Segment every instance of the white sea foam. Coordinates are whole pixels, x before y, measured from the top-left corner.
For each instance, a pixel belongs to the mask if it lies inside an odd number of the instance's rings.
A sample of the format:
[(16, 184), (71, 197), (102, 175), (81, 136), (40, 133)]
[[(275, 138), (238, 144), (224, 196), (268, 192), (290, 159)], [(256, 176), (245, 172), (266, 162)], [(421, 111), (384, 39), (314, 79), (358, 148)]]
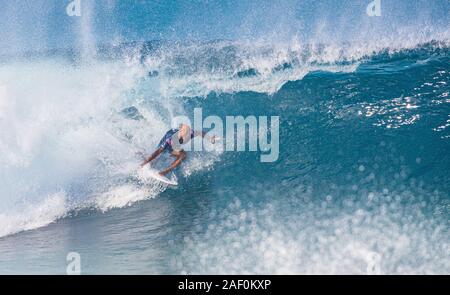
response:
[(59, 192), (45, 198), (43, 201), (36, 204), (25, 204), (17, 208), (11, 208), (11, 211), (0, 213), (0, 237), (6, 236), (21, 231), (31, 230), (45, 226), (66, 215), (68, 206), (66, 202), (66, 197), (63, 192)]
[[(85, 65), (76, 65), (56, 60), (44, 60), (35, 62), (22, 62), (0, 65), (0, 163), (3, 168), (0, 172), (0, 183), (2, 187), (0, 211), (2, 218), (1, 236), (45, 225), (64, 215), (71, 210), (88, 206), (95, 206), (102, 210), (123, 206), (156, 195), (147, 188), (134, 187), (127, 184), (130, 173), (123, 173), (124, 166), (133, 163), (136, 167), (140, 160), (135, 154), (154, 146), (164, 129), (168, 128), (168, 124), (157, 117), (148, 117), (146, 122), (138, 122), (119, 115), (120, 110), (137, 98), (126, 99), (128, 91), (134, 87), (142, 75), (142, 69), (131, 60), (126, 63), (100, 63)], [(58, 191), (66, 191), (64, 198), (58, 195)], [(97, 197), (98, 203), (93, 203), (91, 199)], [(149, 116), (152, 111), (142, 113)]]
[(450, 46), (450, 36), (448, 32), (435, 35), (425, 35), (411, 39), (406, 35), (394, 40), (390, 38), (380, 38), (377, 42), (345, 43), (302, 43), (296, 36), (289, 42), (278, 44), (263, 41), (241, 42), (223, 41), (211, 43), (176, 46), (171, 45), (153, 53), (146, 58), (145, 65), (149, 71), (155, 71), (159, 73), (158, 80), (160, 92), (168, 97), (178, 97), (207, 96), (210, 92), (225, 93), (230, 93), (242, 91), (251, 91), (272, 94), (279, 90), (287, 82), (301, 79), (307, 74), (315, 71), (348, 72), (353, 71), (363, 62), (382, 52), (391, 55), (402, 51), (419, 48), (424, 44), (437, 40), (432, 46), (437, 48)]
[(94, 206), (104, 212), (111, 209), (116, 208), (120, 208), (128, 206), (136, 202), (152, 198), (162, 191), (167, 187), (158, 183), (154, 182), (151, 186), (147, 186), (143, 187), (138, 186), (129, 184), (115, 187), (110, 191), (105, 192), (95, 198), (95, 204)]

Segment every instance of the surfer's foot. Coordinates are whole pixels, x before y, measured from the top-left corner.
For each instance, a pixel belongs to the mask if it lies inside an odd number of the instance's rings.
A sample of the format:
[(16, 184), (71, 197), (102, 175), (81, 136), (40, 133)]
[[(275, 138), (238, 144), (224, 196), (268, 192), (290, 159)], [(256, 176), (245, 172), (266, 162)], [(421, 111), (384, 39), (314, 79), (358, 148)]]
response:
[(161, 176), (164, 176), (168, 173), (162, 172), (157, 173)]

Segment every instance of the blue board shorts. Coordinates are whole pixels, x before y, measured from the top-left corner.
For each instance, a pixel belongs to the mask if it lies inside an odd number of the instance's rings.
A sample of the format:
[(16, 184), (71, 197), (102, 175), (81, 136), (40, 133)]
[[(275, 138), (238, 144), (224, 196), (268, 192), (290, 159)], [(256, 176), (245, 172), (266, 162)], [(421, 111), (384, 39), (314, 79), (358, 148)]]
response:
[[(167, 132), (166, 133), (160, 141), (158, 145), (158, 149), (161, 148), (165, 151), (167, 150), (168, 151), (171, 153), (173, 152), (172, 141), (172, 137), (180, 130), (173, 128), (175, 129), (171, 129)], [(194, 136), (194, 132), (195, 131), (191, 130), (191, 140)]]

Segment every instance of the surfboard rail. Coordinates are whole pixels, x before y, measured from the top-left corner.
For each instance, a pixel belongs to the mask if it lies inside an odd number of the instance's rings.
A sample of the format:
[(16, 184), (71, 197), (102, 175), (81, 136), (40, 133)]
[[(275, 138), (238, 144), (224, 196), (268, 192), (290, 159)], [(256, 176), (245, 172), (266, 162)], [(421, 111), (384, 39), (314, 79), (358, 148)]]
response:
[(148, 166), (144, 166), (146, 167), (139, 168), (138, 171), (138, 175), (141, 180), (148, 181), (148, 179), (152, 179), (169, 185), (177, 186), (178, 182), (174, 179), (170, 179), (166, 177), (159, 174), (159, 171)]

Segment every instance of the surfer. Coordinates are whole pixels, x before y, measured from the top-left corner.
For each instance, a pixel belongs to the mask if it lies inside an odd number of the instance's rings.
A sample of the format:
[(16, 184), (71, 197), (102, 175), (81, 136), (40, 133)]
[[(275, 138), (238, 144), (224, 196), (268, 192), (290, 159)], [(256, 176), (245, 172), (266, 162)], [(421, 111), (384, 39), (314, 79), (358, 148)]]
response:
[(185, 160), (187, 156), (186, 152), (182, 149), (180, 145), (189, 142), (193, 138), (197, 136), (202, 136), (203, 138), (207, 138), (214, 144), (216, 140), (216, 136), (209, 137), (205, 132), (201, 131), (196, 131), (192, 130), (189, 126), (185, 124), (181, 124), (179, 128), (170, 129), (166, 133), (161, 140), (158, 145), (158, 149), (141, 164), (141, 168), (158, 157), (162, 152), (167, 151), (176, 158), (172, 164), (167, 168), (159, 172), (159, 175), (164, 176), (171, 171), (177, 167)]

